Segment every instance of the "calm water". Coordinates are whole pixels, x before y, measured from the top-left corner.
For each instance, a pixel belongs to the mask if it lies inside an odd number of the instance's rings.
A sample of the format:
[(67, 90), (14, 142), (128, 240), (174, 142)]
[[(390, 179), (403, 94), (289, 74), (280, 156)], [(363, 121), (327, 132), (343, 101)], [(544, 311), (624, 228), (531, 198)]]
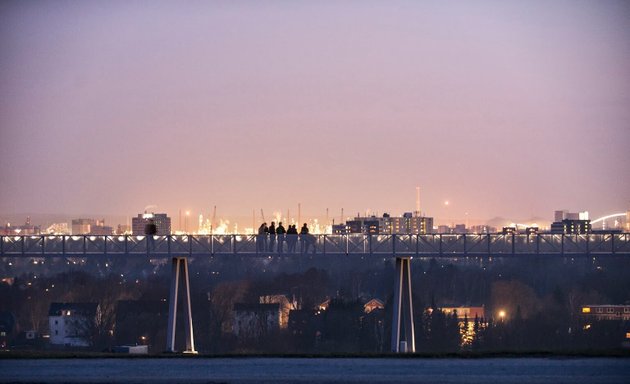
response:
[(572, 383), (630, 383), (630, 359), (616, 358), (505, 358), (470, 359), (385, 359), (337, 358), (333, 359), (275, 358), (165, 358), (161, 359), (60, 359), (20, 360), (8, 359), (0, 360), (0, 382), (106, 383), (112, 382), (123, 383), (268, 383), (287, 382), (310, 383), (333, 382), (362, 383), (497, 383)]

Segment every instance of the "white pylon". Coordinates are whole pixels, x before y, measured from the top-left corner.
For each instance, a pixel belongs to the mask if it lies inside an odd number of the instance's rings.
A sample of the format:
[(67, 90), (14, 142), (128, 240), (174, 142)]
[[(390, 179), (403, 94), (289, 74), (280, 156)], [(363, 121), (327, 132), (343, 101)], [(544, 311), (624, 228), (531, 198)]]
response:
[(188, 271), (187, 258), (183, 257), (174, 257), (172, 260), (172, 267), (171, 282), (169, 302), (169, 312), (167, 332), (166, 352), (175, 352), (175, 340), (179, 283), (179, 277), (182, 272), (183, 274), (185, 288), (184, 291), (184, 313), (186, 321), (185, 329), (186, 335), (186, 350), (182, 352), (196, 354), (194, 343), (192, 316), (191, 308), (189, 275)]
[[(391, 347), (392, 352), (397, 353), (415, 352), (415, 338), (411, 283), (410, 266), (411, 257), (396, 257), (396, 271), (394, 293), (394, 302), (392, 328)], [(404, 337), (402, 332), (401, 321), (404, 321)]]

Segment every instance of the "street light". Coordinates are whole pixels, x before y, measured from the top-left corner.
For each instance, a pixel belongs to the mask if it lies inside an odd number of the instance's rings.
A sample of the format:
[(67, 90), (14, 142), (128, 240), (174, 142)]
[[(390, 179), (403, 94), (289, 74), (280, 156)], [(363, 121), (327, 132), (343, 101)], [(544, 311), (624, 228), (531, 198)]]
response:
[(498, 314), (499, 317), (501, 322), (503, 322), (506, 316), (506, 312), (504, 310), (500, 310)]

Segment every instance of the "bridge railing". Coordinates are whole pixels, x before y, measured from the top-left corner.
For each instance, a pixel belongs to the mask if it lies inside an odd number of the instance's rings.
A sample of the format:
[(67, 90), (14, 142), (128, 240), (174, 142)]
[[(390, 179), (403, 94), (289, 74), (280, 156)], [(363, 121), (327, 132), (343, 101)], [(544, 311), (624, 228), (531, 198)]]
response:
[(207, 255), (260, 255), (309, 253), (335, 255), (379, 255), (436, 256), (449, 257), (468, 256), (571, 255), (630, 255), (630, 233), (585, 234), (581, 235), (541, 233), (532, 235), (518, 234), (483, 234), (371, 235), (356, 234), (344, 235), (318, 235), (273, 237), (254, 235), (189, 235), (143, 236), (50, 235), (0, 236), (0, 256), (73, 256), (96, 255), (149, 255), (156, 256)]

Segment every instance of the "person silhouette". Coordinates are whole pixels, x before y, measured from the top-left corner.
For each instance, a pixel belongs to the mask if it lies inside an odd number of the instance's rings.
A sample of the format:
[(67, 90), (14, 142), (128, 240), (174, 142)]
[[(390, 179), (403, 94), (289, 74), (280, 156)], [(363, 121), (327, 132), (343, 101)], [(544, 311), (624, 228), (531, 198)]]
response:
[(267, 248), (267, 242), (268, 228), (266, 222), (263, 222), (260, 226), (258, 230), (257, 242), (258, 250), (262, 252), (264, 252)]
[(289, 227), (287, 231), (286, 241), (287, 241), (288, 248), (288, 252), (291, 253), (295, 253), (295, 249), (298, 235), (297, 230), (295, 225), (289, 225)]
[(278, 243), (277, 249), (278, 253), (282, 254), (283, 252), (283, 244), (285, 240), (285, 235), (287, 231), (285, 229), (282, 224), (280, 221), (276, 230)]
[(301, 253), (307, 253), (308, 251), (309, 246), (310, 242), (309, 235), (309, 230), (307, 226), (307, 223), (304, 223), (300, 231), (300, 245)]
[(272, 221), (271, 224), (268, 229), (269, 237), (268, 251), (270, 252), (274, 252), (275, 243), (276, 239), (276, 231), (275, 222)]

